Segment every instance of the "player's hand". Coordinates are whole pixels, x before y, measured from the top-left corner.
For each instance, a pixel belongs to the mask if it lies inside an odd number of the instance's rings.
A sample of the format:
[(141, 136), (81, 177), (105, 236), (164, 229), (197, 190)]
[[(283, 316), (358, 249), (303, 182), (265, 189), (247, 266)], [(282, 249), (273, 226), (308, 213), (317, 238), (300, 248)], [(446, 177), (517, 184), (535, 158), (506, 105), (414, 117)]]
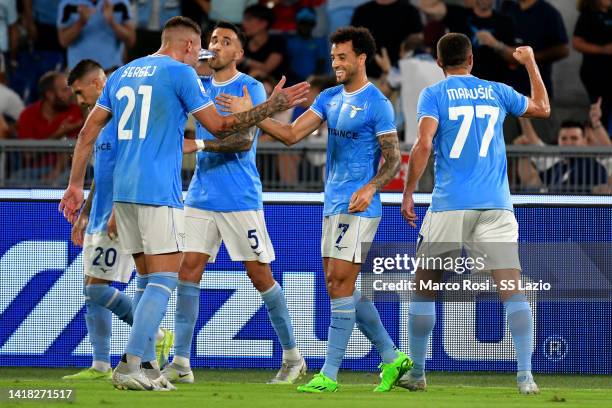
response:
[(513, 55), (516, 61), (522, 65), (525, 65), (529, 63), (535, 63), (535, 59), (533, 49), (529, 46), (521, 46), (517, 47)]
[(108, 236), (111, 240), (115, 240), (116, 239), (118, 235), (117, 231), (116, 220), (114, 212), (114, 209), (113, 209), (107, 223), (107, 232)]
[(368, 183), (362, 187), (353, 194), (349, 203), (348, 211), (351, 213), (362, 212), (366, 210), (369, 206), (373, 197), (376, 192), (376, 190), (374, 186)]
[(197, 152), (198, 149), (194, 139), (184, 139), (183, 144), (183, 154), (187, 154)]
[(286, 81), (285, 75), (283, 76), (273, 91), (268, 101), (269, 101), (274, 112), (279, 112), (284, 111), (300, 104), (307, 100), (306, 96), (307, 96), (310, 86), (307, 82), (302, 82), (287, 88), (283, 88)]
[(79, 216), (76, 221), (73, 225), (71, 233), (71, 239), (74, 245), (82, 247), (84, 239), (84, 235), (89, 219), (88, 215), (87, 215), (82, 212)]
[(73, 225), (79, 215), (79, 211), (83, 203), (83, 188), (69, 185), (65, 191), (59, 205), (59, 211), (63, 213), (64, 217)]
[(216, 97), (216, 102), (220, 107), (221, 112), (238, 113), (247, 111), (251, 109), (253, 105), (247, 86), (243, 86), (243, 97), (222, 93)]
[(404, 194), (401, 207), (401, 211), (402, 215), (406, 220), (411, 227), (416, 228), (416, 220), (418, 220), (418, 216), (416, 214), (414, 210), (414, 203), (412, 194)]

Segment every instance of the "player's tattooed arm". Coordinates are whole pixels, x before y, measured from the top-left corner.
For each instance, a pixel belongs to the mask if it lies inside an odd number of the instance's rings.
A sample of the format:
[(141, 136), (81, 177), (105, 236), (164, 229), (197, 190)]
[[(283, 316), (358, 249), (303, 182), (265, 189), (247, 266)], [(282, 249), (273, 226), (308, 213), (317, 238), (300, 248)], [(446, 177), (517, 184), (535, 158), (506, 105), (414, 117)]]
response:
[(379, 137), (379, 142), (383, 158), (384, 158), (384, 164), (379, 169), (376, 175), (369, 183), (375, 187), (376, 191), (380, 191), (397, 173), (400, 167), (401, 161), (401, 155), (397, 133), (391, 133), (385, 134)]
[(349, 203), (348, 212), (353, 213), (362, 212), (367, 210), (375, 193), (379, 191), (396, 175), (400, 165), (401, 157), (397, 133), (393, 132), (378, 137), (379, 142), (385, 162), (379, 169), (375, 177), (353, 194)]
[(309, 88), (309, 84), (304, 82), (287, 88), (282, 88), (285, 82), (284, 77), (275, 88), (272, 94), (268, 100), (252, 108), (247, 111), (235, 113), (228, 116), (222, 116), (214, 109), (203, 109), (193, 115), (216, 137), (222, 139), (227, 137), (232, 134), (242, 131), (251, 127), (278, 112), (286, 110), (299, 104), (305, 101), (305, 97)]
[(231, 135), (226, 138), (219, 140), (206, 140), (204, 151), (210, 152), (231, 153), (241, 152), (250, 150), (254, 140), (256, 129), (257, 128), (254, 127), (247, 129)]

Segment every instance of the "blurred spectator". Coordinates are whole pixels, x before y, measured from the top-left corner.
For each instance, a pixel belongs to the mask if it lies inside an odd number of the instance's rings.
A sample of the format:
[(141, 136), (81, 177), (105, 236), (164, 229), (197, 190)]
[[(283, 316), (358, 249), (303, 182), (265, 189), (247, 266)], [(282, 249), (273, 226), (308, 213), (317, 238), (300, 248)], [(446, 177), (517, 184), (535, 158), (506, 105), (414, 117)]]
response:
[(423, 43), (427, 51), (436, 57), (436, 46), (439, 39), (448, 32), (465, 32), (467, 17), (470, 11), (467, 5), (468, 1), (464, 1), (465, 7), (457, 5), (446, 4), (443, 0), (419, 0), (416, 7), (420, 10), (424, 17), (424, 25), (423, 32), (424, 36)]
[(286, 72), (284, 57), (286, 50), (285, 42), (282, 37), (275, 35), (270, 35), (269, 30), (273, 23), (274, 19), (274, 14), (271, 9), (261, 5), (254, 5), (245, 9), (242, 26), (247, 39), (247, 45), (245, 48), (245, 57), (241, 65), (240, 70), (247, 73), (252, 76), (263, 75), (270, 75), (279, 80)]
[(210, 0), (210, 10), (209, 17), (213, 22), (218, 21), (227, 21), (239, 25), (242, 23), (245, 10), (247, 7), (257, 4), (259, 0)]
[(600, 97), (595, 103), (591, 105), (589, 113), (589, 126), (585, 127), (585, 134), (587, 145), (596, 146), (611, 146), (612, 144), (609, 133), (602, 122), (602, 98)]
[(21, 113), (24, 109), (24, 104), (19, 95), (0, 82), (0, 118), (4, 121), (5, 127), (3, 138), (16, 136), (15, 125)]
[(325, 7), (326, 7), (326, 12), (328, 28), (327, 32), (329, 36), (341, 27), (350, 25), (355, 9), (370, 0), (327, 0)]
[[(41, 99), (23, 110), (18, 120), (18, 135), (20, 139), (36, 139), (41, 140), (46, 139), (75, 138), (83, 124), (83, 115), (80, 109), (72, 100), (72, 92), (67, 83), (67, 78), (65, 74), (58, 72), (49, 72), (42, 76), (39, 82), (39, 92)], [(14, 172), (11, 176), (12, 182), (21, 182), (34, 179), (38, 179), (61, 184), (65, 182), (68, 175), (69, 154), (45, 154), (23, 153), (21, 159), (21, 170)]]
[[(551, 98), (553, 94), (552, 81), (552, 64), (568, 56), (569, 52), (567, 33), (560, 12), (545, 0), (518, 0), (518, 2), (506, 0), (502, 5), (502, 13), (513, 19), (516, 34), (515, 45), (528, 45), (532, 47), (544, 82)], [(511, 84), (518, 91), (526, 95), (530, 95), (530, 84), (526, 70), (520, 67), (511, 73)]]
[(400, 90), (400, 98), (398, 106), (394, 106), (396, 110), (396, 124), (400, 133), (404, 135), (401, 139), (404, 143), (413, 144), (416, 140), (417, 123), (415, 114), (420, 93), (425, 88), (444, 79), (444, 74), (431, 55), (426, 53), (420, 54), (415, 54), (415, 50), (410, 48), (410, 44), (406, 42), (400, 46), (400, 59), (398, 63), (399, 69), (392, 66), (386, 48), (382, 48), (381, 52), (375, 55), (375, 60), (382, 72), (381, 79), (385, 79), (391, 88)]
[(608, 129), (612, 129), (612, 15), (612, 0), (582, 0), (578, 2), (580, 15), (576, 24), (573, 37), (573, 45), (575, 49), (584, 54), (580, 71), (580, 77), (585, 87), (592, 105), (600, 98), (603, 114), (604, 124)]
[(6, 72), (6, 64), (16, 60), (17, 45), (18, 37), (17, 15), (16, 0), (0, 0), (0, 73)]
[(507, 83), (509, 73), (509, 64), (516, 63), (513, 57), (514, 48), (510, 47), (514, 44), (515, 34), (513, 23), (509, 17), (500, 14), (494, 10), (495, 0), (475, 0), (472, 10), (468, 13), (463, 33), (471, 38), (475, 63), (471, 74), (482, 79)]
[[(529, 189), (537, 189), (551, 193), (591, 193), (596, 186), (606, 185), (608, 176), (605, 167), (592, 157), (567, 157), (540, 171), (529, 158), (519, 158), (518, 171), (522, 186)], [(564, 121), (558, 134), (558, 146), (581, 147), (588, 146), (583, 126), (580, 122), (572, 121)], [(515, 140), (513, 144), (522, 145), (545, 145), (535, 131), (529, 119), (519, 118), (524, 134)]]
[(64, 137), (76, 137), (83, 123), (83, 116), (81, 110), (72, 100), (72, 92), (67, 83), (67, 78), (65, 74), (57, 72), (50, 72), (42, 76), (39, 82), (39, 92), (41, 99), (25, 108), (18, 119), (18, 136), (22, 139), (58, 139)]
[(160, 45), (161, 31), (166, 21), (170, 18), (181, 14), (181, 5), (179, 0), (136, 0), (136, 36), (137, 40), (130, 52), (130, 57), (133, 59), (139, 58), (154, 53), (158, 50)]
[(314, 74), (320, 74), (324, 72), (328, 57), (326, 40), (312, 37), (312, 31), (316, 23), (316, 15), (313, 9), (309, 8), (302, 8), (297, 15), (297, 33), (288, 37), (287, 42), (287, 54), (290, 62), (289, 83), (297, 83), (303, 81), (310, 76)]
[[(423, 38), (421, 19), (418, 10), (406, 0), (374, 0), (360, 6), (355, 10), (351, 25), (369, 28), (376, 41), (378, 50), (385, 46), (389, 54), (392, 64), (396, 65), (399, 58), (400, 44), (407, 40), (414, 46), (422, 44)], [(378, 78), (381, 72), (378, 66), (372, 60), (367, 68), (368, 76)]]
[(211, 9), (211, 0), (180, 0), (181, 6), (181, 10), (180, 15), (186, 16), (191, 18), (203, 28), (210, 26), (209, 21), (209, 16)]
[(260, 0), (259, 3), (268, 7), (274, 12), (275, 18), (273, 25), (271, 26), (271, 30), (275, 32), (292, 33), (296, 31), (297, 27), (297, 13), (302, 9), (307, 7), (313, 9), (323, 4), (325, 0)]
[(61, 0), (22, 0), (23, 10), (22, 19), (27, 32), (28, 37), (32, 43), (35, 51), (39, 51), (54, 52), (64, 54), (64, 49), (59, 42), (57, 31), (58, 10)]
[(77, 63), (84, 59), (93, 59), (99, 62), (106, 71), (124, 64), (122, 63), (126, 44), (130, 48), (136, 40), (135, 25), (132, 19), (128, 0), (61, 0), (57, 25), (60, 43), (67, 48), (68, 69), (72, 69)]

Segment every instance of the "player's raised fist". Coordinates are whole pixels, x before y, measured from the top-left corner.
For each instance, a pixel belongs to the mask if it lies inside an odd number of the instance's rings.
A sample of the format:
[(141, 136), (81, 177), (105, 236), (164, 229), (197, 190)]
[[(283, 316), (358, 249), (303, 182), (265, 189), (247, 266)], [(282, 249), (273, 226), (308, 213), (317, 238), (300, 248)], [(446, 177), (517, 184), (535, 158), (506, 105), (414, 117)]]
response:
[(516, 60), (518, 62), (522, 65), (525, 65), (529, 62), (534, 62), (535, 60), (533, 49), (529, 46), (521, 46), (516, 48), (515, 53), (514, 51), (513, 56)]

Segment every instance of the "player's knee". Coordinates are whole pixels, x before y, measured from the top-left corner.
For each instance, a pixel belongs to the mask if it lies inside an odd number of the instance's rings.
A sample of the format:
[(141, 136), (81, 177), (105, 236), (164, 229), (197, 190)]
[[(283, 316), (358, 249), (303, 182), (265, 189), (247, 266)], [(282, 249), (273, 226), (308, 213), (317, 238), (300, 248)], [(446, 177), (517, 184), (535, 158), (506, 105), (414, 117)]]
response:
[(198, 256), (193, 256), (189, 254), (185, 254), (184, 258), (183, 258), (179, 272), (179, 280), (197, 283), (201, 282), (200, 281), (204, 270), (204, 266), (206, 262), (206, 257)]
[(350, 280), (345, 278), (331, 275), (328, 275), (327, 280), (327, 286), (328, 294), (333, 298), (350, 296), (352, 294), (354, 285)]
[(259, 264), (255, 267), (249, 267), (247, 270), (247, 275), (251, 281), (253, 285), (258, 291), (262, 292), (268, 289), (273, 286), (275, 282), (270, 269), (267, 264)]

